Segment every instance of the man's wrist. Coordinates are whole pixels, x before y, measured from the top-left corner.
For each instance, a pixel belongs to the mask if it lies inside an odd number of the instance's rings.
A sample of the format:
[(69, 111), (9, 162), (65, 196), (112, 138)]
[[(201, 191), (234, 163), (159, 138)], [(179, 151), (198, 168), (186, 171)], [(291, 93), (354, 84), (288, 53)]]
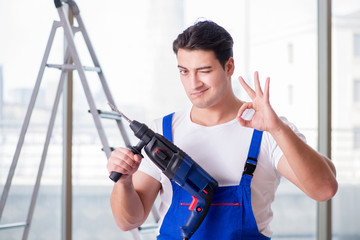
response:
[(125, 175), (125, 174), (115, 183), (124, 188), (133, 188), (133, 186), (132, 175)]
[(279, 117), (277, 124), (276, 123), (275, 127), (268, 131), (275, 139), (278, 135), (279, 136), (283, 133), (287, 126)]

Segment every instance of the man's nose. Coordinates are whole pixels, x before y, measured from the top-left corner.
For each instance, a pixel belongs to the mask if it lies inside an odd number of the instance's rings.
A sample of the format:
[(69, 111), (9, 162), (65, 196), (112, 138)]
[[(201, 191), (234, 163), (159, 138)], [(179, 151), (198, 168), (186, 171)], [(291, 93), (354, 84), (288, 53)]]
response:
[(192, 89), (196, 89), (202, 86), (203, 84), (203, 82), (202, 82), (200, 77), (195, 73), (191, 73), (190, 78), (190, 85)]

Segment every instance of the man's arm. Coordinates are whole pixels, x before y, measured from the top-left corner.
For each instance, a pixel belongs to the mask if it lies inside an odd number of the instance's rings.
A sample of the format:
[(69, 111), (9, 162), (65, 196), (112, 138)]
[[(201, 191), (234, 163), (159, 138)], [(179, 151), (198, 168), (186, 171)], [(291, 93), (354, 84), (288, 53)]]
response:
[(284, 155), (280, 159), (277, 167), (280, 173), (297, 186), (307, 195), (317, 201), (324, 201), (333, 197), (337, 191), (336, 171), (332, 162), (326, 157), (313, 149), (302, 140), (291, 130), (289, 126), (282, 122), (281, 121), (279, 130), (270, 132), (281, 149)]
[[(313, 149), (298, 137), (276, 114), (272, 108), (269, 101), (269, 88), (270, 78), (266, 78), (264, 93), (260, 86), (259, 77), (257, 72), (255, 72), (254, 79), (255, 91), (249, 87), (245, 81), (240, 77), (240, 82), (253, 102), (243, 103), (239, 110), (238, 117), (240, 124), (246, 127), (250, 127), (262, 131), (268, 131), (273, 137), (284, 154), (279, 161), (278, 165), (278, 169), (280, 173), (296, 185), (309, 196), (316, 200), (321, 201), (327, 200), (334, 196), (337, 191), (338, 185), (336, 179), (336, 173), (335, 168), (330, 160)], [(254, 109), (255, 113), (251, 120), (244, 120), (241, 116), (246, 109)]]
[(119, 228), (125, 231), (133, 229), (140, 226), (147, 218), (161, 187), (160, 182), (146, 174), (137, 170), (141, 161), (141, 157), (138, 155), (134, 155), (129, 149), (119, 148), (112, 152), (108, 162), (108, 168), (109, 172), (116, 171), (124, 174), (114, 186), (111, 196), (111, 205), (114, 218)]

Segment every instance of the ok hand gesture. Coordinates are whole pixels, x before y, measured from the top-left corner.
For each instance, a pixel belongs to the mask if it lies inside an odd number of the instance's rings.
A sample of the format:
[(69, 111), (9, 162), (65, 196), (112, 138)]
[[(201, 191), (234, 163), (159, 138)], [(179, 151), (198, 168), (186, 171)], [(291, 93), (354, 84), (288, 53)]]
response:
[[(240, 83), (250, 97), (252, 102), (243, 103), (238, 112), (238, 120), (242, 126), (247, 127), (253, 128), (262, 131), (276, 131), (281, 126), (281, 121), (271, 106), (269, 100), (269, 87), (270, 79), (268, 76), (266, 79), (264, 93), (261, 88), (259, 80), (259, 76), (258, 72), (254, 72), (254, 79), (255, 91), (247, 84), (241, 76), (239, 78)], [(251, 120), (245, 120), (241, 117), (246, 109), (254, 109), (255, 113)]]

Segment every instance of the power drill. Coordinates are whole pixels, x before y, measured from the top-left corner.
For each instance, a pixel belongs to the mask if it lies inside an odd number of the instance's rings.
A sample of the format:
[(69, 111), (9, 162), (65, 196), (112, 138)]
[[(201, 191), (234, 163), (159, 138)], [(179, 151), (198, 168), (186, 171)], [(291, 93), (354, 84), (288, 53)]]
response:
[[(215, 188), (218, 186), (218, 182), (213, 178), (189, 156), (179, 148), (169, 141), (163, 136), (154, 132), (144, 124), (133, 120), (133, 122), (117, 109), (113, 104), (109, 103), (110, 107), (130, 123), (130, 127), (134, 133), (135, 136), (140, 139), (139, 143), (137, 145), (130, 148), (133, 153), (141, 155), (141, 149), (144, 148), (145, 152), (148, 156), (162, 171), (166, 176), (188, 192), (192, 196), (193, 200), (189, 208), (191, 212), (189, 217), (185, 225), (180, 227), (183, 240), (188, 240), (198, 228), (206, 216), (211, 204)], [(109, 177), (116, 183), (121, 177), (122, 173), (112, 172)]]

